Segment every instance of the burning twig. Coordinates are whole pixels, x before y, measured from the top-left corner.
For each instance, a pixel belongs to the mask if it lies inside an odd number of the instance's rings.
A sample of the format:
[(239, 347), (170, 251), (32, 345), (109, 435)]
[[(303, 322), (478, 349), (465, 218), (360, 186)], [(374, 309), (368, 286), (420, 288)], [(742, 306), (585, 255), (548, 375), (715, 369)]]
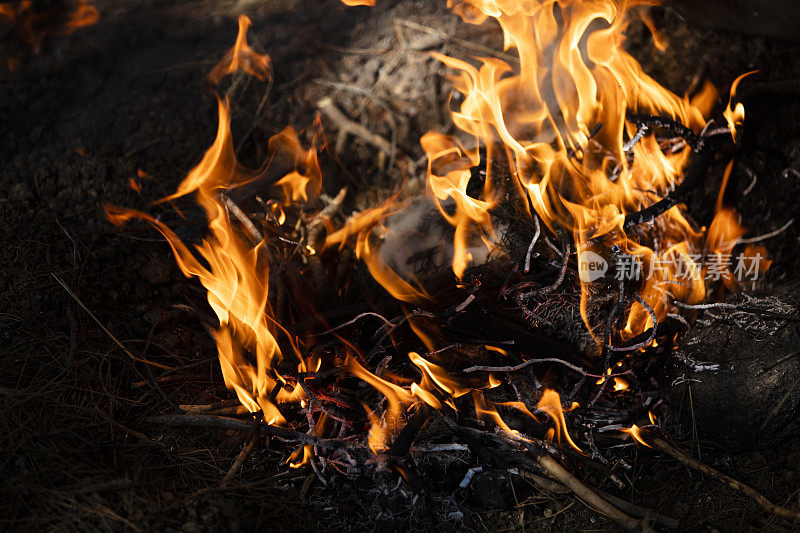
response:
[(667, 197), (644, 209), (636, 212), (627, 214), (622, 229), (628, 229), (653, 219), (678, 204), (682, 197), (696, 187), (710, 162), (712, 157), (721, 141), (719, 136), (712, 137), (705, 140), (699, 137), (686, 127), (670, 119), (648, 115), (632, 115), (627, 118), (633, 122), (638, 124), (669, 129), (682, 137), (698, 156), (691, 167), (687, 171), (683, 181)]
[(645, 340), (631, 346), (614, 347), (609, 344), (607, 347), (610, 351), (619, 352), (628, 352), (637, 350), (648, 346), (652, 343), (656, 336), (658, 323), (656, 314), (652, 307), (643, 300), (638, 294), (634, 292), (632, 297), (645, 308), (650, 315), (654, 325), (650, 329), (650, 335)]
[(375, 312), (365, 312), (358, 315), (354, 318), (346, 322), (325, 331), (318, 333), (309, 335), (313, 337), (322, 336), (331, 333), (353, 324), (357, 322), (363, 318), (370, 316), (375, 317), (383, 321), (385, 325), (390, 326), (394, 325), (392, 322), (384, 317), (380, 314)]
[(308, 226), (307, 241), (309, 245), (316, 248), (319, 239), (322, 231), (325, 227), (325, 222), (334, 217), (341, 207), (347, 194), (347, 188), (343, 187), (337, 194), (311, 221)]
[(336, 413), (332, 408), (325, 405), (317, 398), (317, 396), (301, 378), (298, 382), (308, 398), (310, 404), (315, 406), (322, 412), (331, 418), (338, 421), (347, 426), (352, 426), (352, 423), (346, 419), (343, 415)]
[[(606, 320), (605, 327), (605, 337), (604, 352), (607, 352), (611, 346), (611, 339), (613, 335), (613, 325), (618, 312), (624, 305), (626, 299), (625, 294), (626, 285), (623, 279), (618, 280), (618, 295), (617, 300), (614, 305)], [(606, 353), (606, 357), (604, 359), (604, 365), (608, 367), (610, 355)], [(619, 246), (615, 245), (612, 248), (612, 253), (617, 254), (619, 250)]]
[(649, 130), (648, 125), (640, 125), (640, 126), (634, 137), (629, 140), (623, 147), (623, 151), (628, 152), (632, 150), (633, 148)]
[(328, 290), (328, 279), (319, 256), (316, 252), (322, 231), (325, 227), (325, 222), (330, 220), (339, 210), (347, 193), (347, 187), (341, 189), (334, 199), (313, 218), (308, 227), (306, 241), (312, 252), (307, 258), (314, 280), (317, 294), (325, 294)]
[(677, 136), (683, 138), (693, 151), (700, 152), (704, 146), (703, 138), (697, 135), (688, 128), (672, 119), (658, 116), (641, 114), (630, 114), (626, 116), (628, 121), (636, 125), (641, 129), (662, 128)]
[(701, 463), (680, 451), (665, 441), (659, 438), (653, 438), (650, 441), (655, 447), (671, 456), (682, 464), (697, 470), (741, 493), (745, 494), (753, 499), (765, 510), (776, 515), (798, 521), (800, 521), (800, 511), (790, 510), (772, 503), (764, 496), (754, 489), (706, 465)]
[(392, 456), (401, 457), (406, 455), (410, 449), (417, 435), (425, 424), (434, 410), (427, 404), (421, 403), (409, 422), (405, 425), (387, 453)]

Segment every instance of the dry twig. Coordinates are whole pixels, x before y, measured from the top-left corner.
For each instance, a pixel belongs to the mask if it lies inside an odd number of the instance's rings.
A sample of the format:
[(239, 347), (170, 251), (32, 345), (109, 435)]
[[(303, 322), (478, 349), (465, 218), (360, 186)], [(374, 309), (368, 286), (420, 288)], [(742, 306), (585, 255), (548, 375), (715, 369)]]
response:
[(582, 500), (589, 504), (603, 514), (614, 520), (628, 530), (635, 531), (653, 531), (649, 526), (623, 512), (603, 498), (594, 491), (582, 483), (551, 457), (549, 455), (543, 454), (537, 458), (538, 464), (559, 481), (571, 490)]
[(754, 489), (698, 461), (682, 452), (660, 438), (654, 438), (649, 440), (655, 447), (671, 456), (682, 464), (697, 470), (741, 493), (745, 494), (754, 500), (765, 510), (776, 515), (793, 520), (800, 521), (800, 512), (784, 508), (773, 503), (760, 493)]
[(221, 484), (224, 488), (240, 468), (244, 461), (249, 455), (255, 446), (256, 441), (255, 438), (257, 436), (260, 423), (263, 417), (263, 413), (258, 413), (251, 422), (251, 426), (242, 449), (237, 456), (224, 478)]
[[(157, 424), (180, 427), (198, 427), (212, 429), (227, 429), (239, 431), (249, 431), (252, 423), (245, 421), (226, 417), (205, 415), (159, 415), (146, 418), (146, 421)], [(361, 448), (359, 444), (353, 440), (341, 439), (325, 439), (277, 426), (259, 424), (259, 433), (284, 439), (297, 441), (303, 444), (310, 444), (332, 449), (351, 448)]]
[(388, 155), (393, 156), (395, 151), (390, 142), (383, 137), (370, 131), (362, 125), (352, 121), (343, 114), (330, 98), (326, 97), (319, 101), (317, 104), (318, 109), (332, 122), (342, 131), (353, 135), (374, 146)]

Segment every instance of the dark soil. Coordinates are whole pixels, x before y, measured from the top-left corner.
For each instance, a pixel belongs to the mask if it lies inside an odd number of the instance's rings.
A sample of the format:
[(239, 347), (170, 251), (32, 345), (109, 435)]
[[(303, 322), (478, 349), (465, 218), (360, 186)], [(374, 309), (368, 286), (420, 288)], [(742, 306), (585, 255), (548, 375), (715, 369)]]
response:
[[(459, 451), (427, 466), (432, 489), (415, 493), (392, 474), (352, 481), (336, 476), (324, 487), (308, 469), (286, 469), (286, 455), (261, 445), (245, 463), (241, 475), (225, 489), (219, 484), (241, 448), (244, 435), (222, 431), (156, 427), (144, 417), (171, 411), (171, 404), (199, 404), (229, 398), (219, 371), (213, 342), (204, 327), (211, 317), (200, 285), (183, 279), (166, 244), (148, 226), (111, 227), (102, 211), (105, 202), (148, 210), (148, 203), (171, 192), (211, 143), (216, 130), (216, 106), (203, 78), (236, 38), (236, 16), (243, 11), (253, 19), (252, 42), (272, 56), (276, 75), (266, 107), (256, 113), (266, 87), (251, 82), (235, 91), (234, 134), (251, 133), (239, 151), (246, 164), (257, 165), (259, 145), (288, 124), (300, 130), (313, 125), (318, 98), (330, 94), (345, 113), (390, 139), (414, 159), (423, 155), (416, 140), (429, 128), (446, 124), (446, 73), (423, 52), (435, 50), (463, 57), (477, 53), (401, 24), (404, 49), (396, 38), (399, 18), (497, 47), (498, 32), (464, 25), (438, 2), (379, 2), (378, 8), (346, 8), (337, 1), (207, 1), (108, 0), (100, 5), (100, 23), (69, 36), (55, 36), (0, 83), (0, 304), (0, 425), (0, 522), (6, 529), (113, 530), (410, 529), (617, 530), (617, 526), (569, 496), (549, 497), (507, 470), (485, 470), (465, 489), (454, 488), (477, 459)], [(668, 10), (654, 17), (671, 43), (666, 53), (655, 50), (643, 25), (632, 28), (630, 48), (654, 77), (681, 94), (700, 70), (725, 94), (734, 77), (755, 67), (762, 72), (741, 86), (747, 102), (747, 127), (727, 196), (754, 234), (765, 233), (798, 216), (800, 188), (800, 48), (770, 39), (696, 29)], [(630, 486), (618, 495), (681, 520), (683, 530), (789, 530), (796, 525), (767, 516), (751, 501), (649, 449), (639, 448), (633, 469), (625, 474)], [(788, 439), (747, 454), (733, 454), (700, 425), (699, 440), (688, 444), (705, 462), (758, 489), (774, 502), (796, 508), (800, 486), (800, 442)], [(385, 184), (399, 177), (382, 169), (373, 148), (351, 139), (345, 153), (322, 156), (329, 191), (353, 182)], [(774, 261), (767, 283), (797, 280), (798, 223), (766, 244)], [(718, 185), (715, 181), (695, 193), (688, 205), (702, 223), (708, 223)], [(174, 368), (171, 372), (132, 361), (56, 280), (68, 285), (90, 312), (134, 355)], [(375, 102), (318, 80), (370, 87), (401, 119), (392, 127), (385, 110)], [(162, 212), (186, 239), (199, 236), (203, 221), (190, 209), (183, 220)], [(161, 390), (150, 387), (148, 372), (156, 377)], [(141, 186), (141, 194), (129, 188), (130, 179)]]

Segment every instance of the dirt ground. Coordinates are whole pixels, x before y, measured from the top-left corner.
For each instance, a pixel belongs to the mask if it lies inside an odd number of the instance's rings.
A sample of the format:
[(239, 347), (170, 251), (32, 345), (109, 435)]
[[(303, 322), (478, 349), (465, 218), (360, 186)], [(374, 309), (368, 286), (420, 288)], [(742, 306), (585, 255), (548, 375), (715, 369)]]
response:
[[(266, 105), (258, 108), (266, 87), (251, 83), (240, 89), (234, 107), (234, 135), (249, 134), (239, 154), (255, 167), (261, 143), (288, 124), (302, 130), (313, 124), (318, 99), (330, 94), (345, 113), (390, 139), (415, 160), (423, 154), (417, 141), (429, 128), (447, 124), (445, 71), (424, 53), (435, 50), (463, 57), (480, 53), (445, 35), (496, 47), (500, 41), (496, 29), (468, 27), (436, 1), (379, 2), (376, 8), (348, 8), (333, 0), (270, 0), (204, 1), (109, 0), (97, 2), (101, 17), (98, 25), (48, 40), (40, 55), (26, 55), (20, 67), (0, 80), (0, 333), (0, 523), (5, 529), (112, 530), (130, 529), (179, 531), (295, 529), (299, 530), (426, 529), (609, 531), (618, 527), (570, 496), (546, 496), (507, 471), (483, 471), (465, 490), (456, 487), (476, 458), (455, 456), (431, 489), (415, 494), (393, 475), (353, 481), (339, 476), (323, 487), (307, 469), (288, 470), (283, 453), (260, 447), (246, 461), (241, 475), (225, 489), (219, 483), (241, 448), (243, 436), (218, 430), (170, 429), (148, 423), (145, 417), (170, 411), (171, 404), (198, 404), (228, 398), (205, 325), (211, 317), (201, 287), (180, 275), (168, 246), (148, 226), (111, 227), (103, 213), (104, 202), (149, 210), (148, 203), (171, 192), (214, 139), (217, 109), (204, 77), (235, 40), (237, 14), (246, 13), (253, 19), (252, 41), (273, 58), (275, 78)], [(656, 50), (642, 25), (632, 27), (629, 48), (655, 78), (681, 94), (699, 71), (724, 93), (737, 75), (759, 67), (758, 86), (747, 94), (747, 128), (727, 198), (742, 213), (745, 224), (763, 234), (798, 216), (800, 179), (800, 92), (788, 83), (800, 80), (800, 49), (781, 42), (694, 28), (670, 10), (654, 17), (671, 44), (666, 53)], [(790, 531), (797, 525), (765, 515), (753, 502), (651, 450), (639, 448), (622, 497), (681, 520), (681, 529)], [(771, 501), (791, 507), (800, 505), (800, 441), (786, 441), (740, 455), (719, 447), (699, 427), (702, 460), (762, 491)], [(382, 170), (373, 148), (351, 139), (344, 154), (322, 157), (327, 189), (334, 191), (351, 182), (382, 184), (397, 177)], [(767, 245), (774, 262), (768, 283), (797, 280), (798, 224)], [(186, 239), (199, 237), (203, 220), (190, 210), (182, 220), (164, 210), (162, 216)], [(692, 196), (692, 212), (708, 214), (719, 184), (712, 183)], [(132, 353), (175, 369), (168, 371), (136, 363), (96, 324), (93, 316)], [(353, 93), (340, 84), (372, 87), (372, 98)], [(148, 371), (157, 377), (161, 392), (149, 388)], [(130, 189), (130, 179), (141, 185), (141, 194)]]

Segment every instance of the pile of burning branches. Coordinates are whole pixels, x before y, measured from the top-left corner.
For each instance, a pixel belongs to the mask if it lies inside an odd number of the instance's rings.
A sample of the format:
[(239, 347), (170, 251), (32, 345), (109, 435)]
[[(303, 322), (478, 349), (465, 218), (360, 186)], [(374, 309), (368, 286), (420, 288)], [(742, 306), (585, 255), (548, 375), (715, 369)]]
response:
[(658, 387), (665, 364), (696, 314), (748, 276), (756, 277), (768, 267), (765, 250), (745, 235), (734, 210), (724, 204), (725, 173), (711, 224), (700, 228), (681, 202), (708, 174), (723, 145), (734, 145), (744, 118), (744, 106), (730, 101), (716, 121), (710, 120), (717, 94), (710, 84), (692, 98), (676, 96), (649, 77), (622, 46), (628, 13), (646, 2), (495, 2), (450, 0), (451, 8), (469, 24), (495, 20), (502, 28), (507, 51), (517, 52), (518, 66), (493, 57), (467, 61), (434, 54), (452, 73), (453, 136), (430, 131), (420, 141), (427, 159), (413, 162), (390, 142), (349, 119), (328, 98), (319, 103), (322, 121), (383, 151), (407, 178), (389, 197), (365, 209), (354, 209), (357, 190), (326, 191), (317, 152), (324, 148), (321, 132), (307, 149), (291, 126), (269, 140), (267, 163), (257, 171), (243, 167), (236, 158), (225, 78), (245, 74), (268, 84), (274, 65), (247, 43), (248, 20), (242, 16), (237, 43), (207, 78), (218, 95), (219, 126), (215, 143), (164, 204), (192, 194), (207, 215), (209, 231), (201, 243), (190, 246), (157, 217), (109, 205), (105, 212), (114, 224), (143, 218), (166, 237), (185, 276), (199, 278), (219, 323), (213, 330), (225, 383), (238, 399), (208, 406), (181, 406), (183, 413), (155, 416), (152, 422), (247, 431), (247, 444), (228, 474), (235, 474), (261, 434), (292, 451), (287, 461), (293, 467), (308, 466), (324, 484), (331, 475), (356, 476), (377, 470), (397, 471), (413, 489), (427, 485), (414, 466), (419, 454), (470, 450), (483, 465), (515, 469), (547, 492), (570, 492), (630, 530), (677, 523), (590, 486), (593, 471), (624, 487), (611, 465), (631, 468), (626, 459), (633, 445), (655, 447), (751, 496), (768, 511), (797, 520), (798, 513), (771, 504), (763, 496), (685, 455), (671, 444), (661, 423), (666, 405)]

